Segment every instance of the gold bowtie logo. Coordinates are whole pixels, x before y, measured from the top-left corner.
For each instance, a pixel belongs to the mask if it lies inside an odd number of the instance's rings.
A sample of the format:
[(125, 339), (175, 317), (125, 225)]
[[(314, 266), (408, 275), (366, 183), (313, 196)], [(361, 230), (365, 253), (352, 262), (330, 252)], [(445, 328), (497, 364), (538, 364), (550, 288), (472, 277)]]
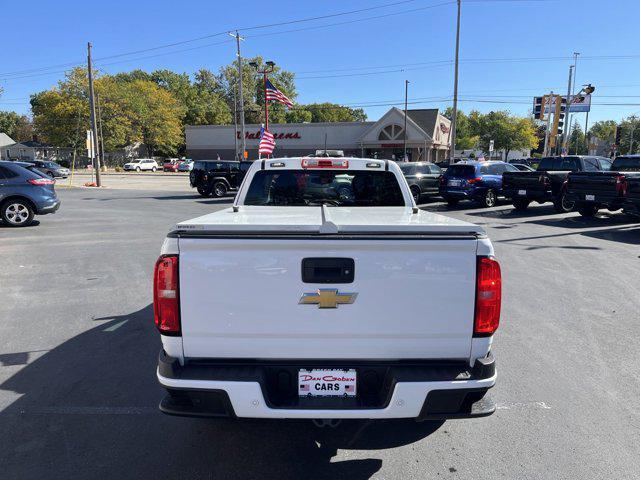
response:
[(318, 289), (316, 293), (304, 293), (300, 299), (299, 304), (318, 305), (318, 308), (336, 308), (340, 304), (353, 304), (357, 296), (357, 293), (341, 293), (336, 289)]

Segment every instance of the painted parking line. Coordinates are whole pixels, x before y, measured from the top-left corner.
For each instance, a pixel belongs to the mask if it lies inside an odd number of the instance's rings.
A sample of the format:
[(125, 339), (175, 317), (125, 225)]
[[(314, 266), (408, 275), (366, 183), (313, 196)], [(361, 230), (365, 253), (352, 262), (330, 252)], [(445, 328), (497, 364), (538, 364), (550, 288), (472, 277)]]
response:
[(535, 401), (533, 402), (499, 402), (495, 405), (497, 410), (507, 410), (530, 409), (536, 409), (549, 410), (553, 408), (547, 403), (542, 401)]

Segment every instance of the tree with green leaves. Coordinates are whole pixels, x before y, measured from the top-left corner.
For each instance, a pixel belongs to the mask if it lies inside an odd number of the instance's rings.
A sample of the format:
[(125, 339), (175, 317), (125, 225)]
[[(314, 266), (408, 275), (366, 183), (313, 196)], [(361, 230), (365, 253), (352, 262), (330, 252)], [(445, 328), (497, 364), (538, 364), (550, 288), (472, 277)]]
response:
[(615, 135), (617, 124), (614, 120), (606, 120), (604, 121), (599, 121), (594, 123), (589, 130), (589, 136), (594, 137), (602, 141), (608, 141), (613, 142), (615, 138)]
[[(479, 140), (479, 136), (471, 131), (471, 125), (469, 117), (461, 110), (457, 110), (456, 120), (456, 143), (455, 150), (466, 150), (475, 148), (478, 144)], [(453, 116), (453, 111), (452, 107), (449, 107), (445, 110), (444, 115), (451, 120)]]
[(33, 127), (32, 123), (27, 116), (18, 114), (18, 113), (11, 111), (0, 111), (0, 132), (6, 134), (17, 142), (28, 141), (33, 139)]
[(363, 109), (354, 109), (336, 104), (327, 102), (322, 103), (317, 103), (307, 104), (302, 106), (303, 109), (310, 112), (312, 116), (311, 122), (315, 123), (324, 122), (343, 122), (366, 121), (367, 117)]
[(494, 140), (494, 150), (504, 150), (506, 159), (511, 150), (522, 149), (533, 149), (537, 148), (539, 140), (536, 133), (536, 128), (532, 119), (519, 117), (514, 116), (505, 111), (491, 112), (487, 114), (481, 114), (478, 112), (471, 112), (469, 118), (471, 131), (479, 137), (479, 145), (485, 151), (489, 150), (490, 141)]

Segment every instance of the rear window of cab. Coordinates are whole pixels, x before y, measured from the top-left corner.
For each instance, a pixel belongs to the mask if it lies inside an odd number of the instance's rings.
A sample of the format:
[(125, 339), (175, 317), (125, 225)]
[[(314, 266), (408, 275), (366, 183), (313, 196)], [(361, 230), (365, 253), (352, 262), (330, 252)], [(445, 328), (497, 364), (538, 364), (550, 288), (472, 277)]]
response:
[(262, 170), (255, 173), (244, 200), (244, 205), (261, 206), (316, 206), (325, 204), (329, 206), (405, 206), (405, 201), (395, 173), (388, 171), (362, 171), (326, 170)]

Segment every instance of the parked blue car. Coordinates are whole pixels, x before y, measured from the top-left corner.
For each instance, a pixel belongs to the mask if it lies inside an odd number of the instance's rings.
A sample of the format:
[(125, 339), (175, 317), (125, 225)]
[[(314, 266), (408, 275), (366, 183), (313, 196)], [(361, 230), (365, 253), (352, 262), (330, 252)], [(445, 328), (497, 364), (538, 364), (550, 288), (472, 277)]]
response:
[(492, 207), (496, 205), (498, 197), (503, 195), (502, 186), (502, 174), (506, 171), (519, 171), (516, 167), (505, 162), (487, 161), (483, 162), (471, 161), (463, 161), (449, 166), (440, 181), (439, 193), (449, 205), (455, 205), (461, 200), (472, 200), (485, 207)]
[(40, 172), (36, 172), (22, 166), (16, 162), (0, 161), (0, 217), (9, 227), (22, 227), (31, 224), (35, 215), (53, 213), (58, 210), (60, 203), (54, 188), (55, 180), (49, 178)]

